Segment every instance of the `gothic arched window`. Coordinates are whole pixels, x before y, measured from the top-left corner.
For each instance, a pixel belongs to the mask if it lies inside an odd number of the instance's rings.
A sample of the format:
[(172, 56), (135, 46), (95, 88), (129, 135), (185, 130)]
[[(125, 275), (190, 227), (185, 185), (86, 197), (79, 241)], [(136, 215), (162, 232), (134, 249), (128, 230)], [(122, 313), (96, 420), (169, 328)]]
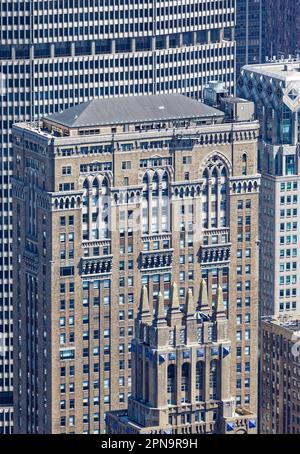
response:
[(151, 175), (146, 173), (143, 178), (143, 194), (141, 210), (142, 208), (142, 229), (143, 233), (155, 233), (170, 232), (170, 213), (169, 190), (169, 175), (166, 171), (161, 175), (156, 171)]
[(245, 153), (243, 153), (242, 158), (242, 175), (246, 175), (247, 173), (247, 154)]
[(202, 175), (203, 180), (202, 199), (202, 224), (203, 228), (218, 228), (226, 226), (228, 222), (228, 205), (229, 201), (228, 186), (228, 169), (226, 164), (220, 156), (214, 155), (207, 163)]
[(86, 179), (83, 184), (83, 199), (82, 222), (83, 239), (104, 239), (109, 237), (109, 211), (110, 207), (109, 198), (109, 182), (106, 176), (102, 180), (95, 177), (91, 183)]

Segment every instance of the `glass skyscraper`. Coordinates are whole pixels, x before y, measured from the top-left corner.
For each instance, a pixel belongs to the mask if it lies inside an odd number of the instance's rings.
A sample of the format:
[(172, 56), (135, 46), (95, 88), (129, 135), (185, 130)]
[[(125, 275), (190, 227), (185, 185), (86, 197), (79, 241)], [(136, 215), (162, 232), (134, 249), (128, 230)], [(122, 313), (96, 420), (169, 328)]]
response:
[(240, 74), (240, 71), (243, 65), (248, 64), (253, 64), (263, 62), (265, 58), (265, 24), (266, 4), (266, 0), (237, 0), (236, 5), (236, 31), (235, 35), (236, 41), (236, 70), (237, 78)]
[(208, 1), (190, 0), (177, 1), (129, 0), (57, 0), (41, 1), (33, 0), (17, 1), (7, 0), (0, 2), (0, 167), (0, 233), (0, 432), (8, 433), (12, 430), (13, 362), (12, 339), (12, 294), (13, 290), (11, 241), (12, 233), (12, 213), (10, 179), (12, 172), (11, 139), (11, 128), (13, 123), (22, 121), (31, 122), (38, 120), (41, 116), (51, 114), (96, 97), (104, 97), (167, 93), (182, 93), (197, 98), (201, 97), (202, 88), (210, 79), (222, 79), (231, 92), (234, 84), (234, 42), (235, 0)]
[(266, 15), (266, 31), (268, 38), (266, 49), (266, 53), (269, 59), (279, 59), (283, 57), (288, 58), (293, 55), (296, 56), (300, 54), (300, 25), (299, 14), (300, 0), (264, 0), (266, 4), (266, 11), (268, 12)]

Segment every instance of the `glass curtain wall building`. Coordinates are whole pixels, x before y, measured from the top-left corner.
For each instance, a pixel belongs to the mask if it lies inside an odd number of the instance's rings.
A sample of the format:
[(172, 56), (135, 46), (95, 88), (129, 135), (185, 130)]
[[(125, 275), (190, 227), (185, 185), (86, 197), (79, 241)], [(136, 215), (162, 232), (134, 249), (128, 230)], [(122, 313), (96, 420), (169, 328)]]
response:
[(266, 4), (266, 0), (237, 0), (236, 5), (236, 68), (237, 77), (239, 76), (242, 66), (246, 64), (256, 64), (264, 61), (265, 57), (265, 26)]
[(300, 54), (300, 23), (298, 11), (299, 11), (300, 4), (300, 0), (264, 0), (266, 4), (266, 11), (268, 12), (266, 15), (266, 33), (268, 37), (268, 40), (266, 44), (266, 52), (269, 58), (287, 58), (291, 55), (295, 55)]
[(11, 254), (12, 216), (10, 177), (12, 173), (11, 138), (11, 124), (21, 121), (34, 122), (42, 116), (51, 114), (96, 97), (127, 96), (144, 94), (181, 93), (197, 98), (201, 97), (202, 87), (211, 79), (222, 79), (231, 92), (234, 84), (234, 46), (235, 0), (204, 1), (194, 0), (173, 1), (131, 0), (75, 0), (38, 1), (34, 0), (16, 1), (0, 1), (0, 211), (0, 346), (0, 432), (9, 433), (12, 429), (12, 399), (13, 393), (12, 360), (12, 258)]

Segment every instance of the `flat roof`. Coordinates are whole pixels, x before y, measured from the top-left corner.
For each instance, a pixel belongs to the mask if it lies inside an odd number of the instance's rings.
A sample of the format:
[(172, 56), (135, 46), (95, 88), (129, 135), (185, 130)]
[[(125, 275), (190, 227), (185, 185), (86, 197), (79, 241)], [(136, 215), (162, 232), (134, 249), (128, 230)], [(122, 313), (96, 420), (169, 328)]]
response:
[(256, 65), (245, 65), (242, 69), (247, 71), (254, 72), (264, 75), (271, 78), (274, 78), (286, 81), (300, 81), (300, 60), (298, 61), (293, 61), (268, 63)]
[(287, 329), (288, 331), (295, 332), (300, 332), (300, 315), (294, 314), (280, 314), (282, 315), (272, 316), (268, 316), (262, 317), (262, 321), (277, 326)]
[(154, 121), (161, 121), (200, 118), (223, 117), (224, 113), (214, 108), (195, 100), (179, 94), (172, 94), (168, 95), (150, 95), (127, 97), (100, 99), (96, 99), (77, 105), (62, 112), (44, 118), (47, 120), (69, 128), (92, 127), (108, 125), (126, 124), (133, 123), (144, 123)]

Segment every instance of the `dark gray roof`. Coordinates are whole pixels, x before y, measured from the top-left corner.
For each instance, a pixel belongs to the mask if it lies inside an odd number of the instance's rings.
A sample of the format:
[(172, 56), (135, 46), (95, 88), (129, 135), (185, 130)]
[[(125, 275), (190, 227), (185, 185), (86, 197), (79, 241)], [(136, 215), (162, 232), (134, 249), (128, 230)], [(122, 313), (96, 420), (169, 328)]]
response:
[(101, 99), (96, 99), (77, 105), (62, 112), (47, 117), (47, 119), (64, 126), (72, 128), (119, 124), (169, 120), (189, 118), (205, 118), (215, 116), (220, 117), (224, 115), (223, 112), (192, 99), (182, 95), (175, 94), (173, 95), (153, 95), (115, 98)]

